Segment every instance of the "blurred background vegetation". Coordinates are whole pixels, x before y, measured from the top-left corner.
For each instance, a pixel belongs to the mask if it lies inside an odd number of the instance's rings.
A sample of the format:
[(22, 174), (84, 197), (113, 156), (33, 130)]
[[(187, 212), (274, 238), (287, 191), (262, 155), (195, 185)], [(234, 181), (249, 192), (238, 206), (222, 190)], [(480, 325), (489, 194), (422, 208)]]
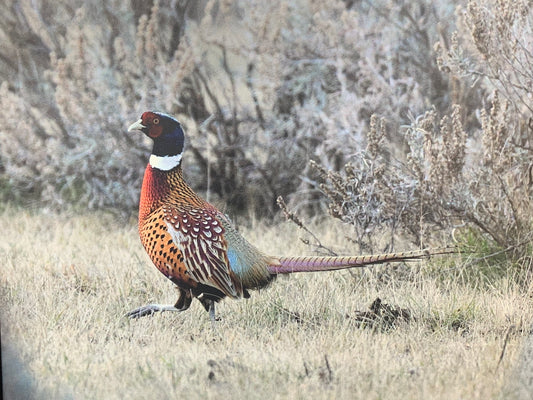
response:
[(223, 203), (229, 215), (252, 215), (267, 219), (280, 214), (275, 200), (282, 195), (292, 209), (303, 215), (330, 215), (354, 226), (354, 239), (361, 250), (376, 250), (376, 232), (387, 232), (387, 247), (400, 235), (421, 246), (436, 236), (458, 234), (475, 244), (481, 241), (526, 256), (520, 244), (530, 241), (531, 218), (533, 107), (533, 13), (530, 1), (393, 1), (239, 0), (97, 1), (3, 0), (0, 21), (0, 101), (3, 117), (0, 126), (0, 193), (1, 201), (61, 210), (72, 205), (134, 214), (150, 144), (146, 138), (126, 133), (126, 127), (146, 110), (160, 110), (176, 116), (186, 129), (185, 173), (189, 182), (212, 201)]

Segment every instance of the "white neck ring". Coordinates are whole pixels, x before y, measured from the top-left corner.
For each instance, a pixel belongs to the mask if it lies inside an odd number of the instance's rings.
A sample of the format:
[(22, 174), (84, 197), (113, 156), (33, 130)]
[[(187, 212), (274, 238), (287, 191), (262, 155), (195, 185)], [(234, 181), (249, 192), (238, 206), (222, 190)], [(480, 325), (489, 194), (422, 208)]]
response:
[(177, 166), (181, 163), (182, 154), (175, 155), (169, 156), (159, 156), (152, 154), (149, 160), (149, 164), (154, 168), (165, 171), (171, 170)]

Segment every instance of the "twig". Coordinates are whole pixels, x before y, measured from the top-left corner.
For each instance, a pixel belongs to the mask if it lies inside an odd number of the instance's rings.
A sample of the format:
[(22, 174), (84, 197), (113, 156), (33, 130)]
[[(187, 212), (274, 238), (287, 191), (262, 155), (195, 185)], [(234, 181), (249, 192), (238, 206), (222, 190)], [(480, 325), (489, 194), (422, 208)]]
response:
[(252, 98), (255, 108), (257, 118), (262, 129), (265, 129), (265, 121), (257, 95), (256, 91), (253, 85), (253, 80), (252, 76), (254, 69), (254, 63), (250, 62), (247, 67), (246, 84), (251, 94)]
[[(468, 268), (483, 261), (511, 251), (517, 248), (525, 245), (531, 242), (533, 239), (531, 235), (533, 232), (529, 232), (526, 239), (516, 244), (509, 246), (506, 248), (492, 253), (481, 257), (476, 258), (465, 264), (460, 267), (462, 268)], [(447, 272), (459, 269), (459, 267), (450, 268), (442, 271), (443, 272)]]
[(327, 354), (324, 355), (324, 356), (326, 368), (328, 373), (327, 377), (325, 380), (326, 383), (331, 383), (333, 379), (333, 373), (328, 360)]
[(272, 305), (280, 311), (288, 316), (293, 320), (299, 324), (306, 324), (311, 325), (317, 327), (321, 326), (320, 325), (319, 323), (310, 319), (303, 318), (299, 313), (291, 311), (284, 307), (280, 305), (275, 301), (271, 299), (269, 300), (270, 304)]
[[(300, 228), (307, 232), (308, 234), (312, 236), (315, 242), (315, 247), (319, 249), (323, 249), (333, 256), (337, 256), (338, 254), (329, 248), (323, 245), (316, 235), (312, 231), (306, 227), (296, 214), (289, 210), (287, 205), (284, 200), (282, 196), (277, 197), (277, 203), (280, 208), (283, 212), (287, 220), (288, 220), (294, 223)], [(303, 243), (309, 244), (308, 240)]]
[(511, 325), (508, 329), (505, 337), (503, 346), (497, 365), (495, 369), (495, 373), (497, 371), (502, 361), (505, 354), (506, 348), (507, 345), (509, 340), (510, 334), (515, 327), (515, 325)]
[[(516, 244), (509, 246), (506, 248), (487, 255), (482, 257), (479, 257), (471, 261), (464, 266), (468, 267), (474, 264), (476, 264), (487, 259), (497, 256), (501, 254), (509, 252), (517, 248), (525, 245), (531, 242), (532, 238), (528, 235), (527, 239), (524, 240)], [(532, 233), (531, 231), (530, 234)]]
[(508, 192), (502, 179), (500, 175), (497, 175), (502, 191), (503, 191), (509, 205), (510, 205), (513, 217), (517, 230), (520, 231), (522, 227), (522, 225), (518, 216), (518, 213), (514, 203)]

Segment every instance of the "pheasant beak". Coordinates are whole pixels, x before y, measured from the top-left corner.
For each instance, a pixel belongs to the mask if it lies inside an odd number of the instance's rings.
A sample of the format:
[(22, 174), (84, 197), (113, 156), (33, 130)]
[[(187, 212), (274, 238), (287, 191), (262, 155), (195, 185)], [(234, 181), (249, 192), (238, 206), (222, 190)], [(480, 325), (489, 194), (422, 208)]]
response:
[(139, 120), (135, 122), (127, 128), (128, 132), (130, 132), (134, 130), (141, 130), (145, 128), (146, 128), (146, 126), (142, 124), (142, 119), (139, 119)]

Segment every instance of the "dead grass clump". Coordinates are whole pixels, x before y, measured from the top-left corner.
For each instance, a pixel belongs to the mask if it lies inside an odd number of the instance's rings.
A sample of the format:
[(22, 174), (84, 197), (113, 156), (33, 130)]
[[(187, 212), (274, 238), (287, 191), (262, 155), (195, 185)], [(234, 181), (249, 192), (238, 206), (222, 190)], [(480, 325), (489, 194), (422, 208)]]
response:
[(356, 311), (354, 316), (347, 315), (346, 318), (353, 318), (356, 322), (357, 326), (364, 328), (378, 329), (382, 329), (386, 330), (395, 327), (398, 323), (411, 321), (411, 312), (408, 309), (402, 308), (385, 303), (378, 297), (371, 304), (368, 311)]

